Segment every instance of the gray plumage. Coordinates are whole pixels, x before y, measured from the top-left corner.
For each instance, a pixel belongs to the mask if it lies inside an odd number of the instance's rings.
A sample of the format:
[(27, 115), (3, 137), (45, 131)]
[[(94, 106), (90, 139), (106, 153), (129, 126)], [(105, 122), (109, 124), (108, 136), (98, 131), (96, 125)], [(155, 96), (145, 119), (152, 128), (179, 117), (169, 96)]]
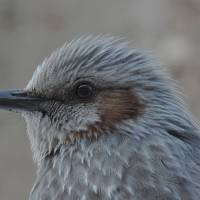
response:
[[(23, 111), (22, 114), (26, 121), (34, 159), (38, 166), (37, 177), (30, 195), (30, 200), (60, 200), (64, 199), (71, 200), (157, 200), (200, 200), (200, 129), (193, 119), (176, 90), (176, 86), (162, 66), (144, 51), (132, 48), (125, 42), (105, 36), (87, 36), (74, 40), (58, 49), (37, 68), (32, 78), (25, 89), (30, 95), (48, 99), (40, 105), (41, 111)], [(81, 101), (74, 97), (74, 87), (79, 81), (92, 83), (95, 89), (95, 94), (91, 101)], [(130, 106), (130, 99), (121, 97), (130, 91), (138, 102)], [(111, 117), (103, 120), (103, 110)], [(116, 119), (114, 115), (117, 108), (120, 116)], [(108, 99), (116, 98), (109, 104)], [(117, 98), (112, 94), (117, 94)], [(78, 137), (74, 136), (78, 132)], [(88, 137), (83, 137), (84, 133)], [(117, 103), (118, 99), (122, 99)]]

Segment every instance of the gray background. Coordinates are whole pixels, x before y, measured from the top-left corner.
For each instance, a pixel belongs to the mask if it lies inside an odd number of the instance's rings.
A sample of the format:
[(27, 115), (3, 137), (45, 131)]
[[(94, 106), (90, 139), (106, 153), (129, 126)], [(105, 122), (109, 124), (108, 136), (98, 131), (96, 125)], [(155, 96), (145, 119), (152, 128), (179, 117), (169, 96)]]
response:
[[(127, 37), (137, 47), (153, 50), (157, 56), (165, 65), (169, 66), (174, 77), (178, 80), (192, 111), (196, 117), (200, 119), (200, 94), (199, 90), (200, 78), (200, 0), (194, 0), (98, 0), (9, 0), (0, 0), (0, 89), (23, 88), (26, 84), (31, 76), (34, 69), (51, 51), (73, 37), (88, 33), (108, 33), (112, 35)], [(0, 199), (5, 200), (17, 199), (18, 200), (27, 199), (35, 174), (35, 167), (32, 162), (31, 153), (29, 147), (29, 143), (26, 133), (25, 124), (19, 115), (1, 111), (0, 114)]]

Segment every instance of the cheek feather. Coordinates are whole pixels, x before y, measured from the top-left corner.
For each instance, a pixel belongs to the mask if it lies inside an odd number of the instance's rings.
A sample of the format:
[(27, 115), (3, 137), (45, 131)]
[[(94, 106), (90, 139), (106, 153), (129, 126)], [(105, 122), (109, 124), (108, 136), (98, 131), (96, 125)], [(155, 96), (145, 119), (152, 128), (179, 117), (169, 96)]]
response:
[(72, 143), (83, 138), (92, 139), (96, 139), (102, 134), (104, 134), (108, 132), (105, 130), (113, 130), (115, 129), (115, 125), (123, 121), (123, 120), (132, 119), (136, 119), (143, 114), (145, 108), (143, 104), (139, 101), (139, 98), (135, 95), (133, 91), (131, 90), (115, 89), (117, 90), (108, 91), (108, 90), (100, 92), (96, 99), (96, 104), (99, 116), (100, 116), (100, 121), (90, 125), (88, 125), (87, 130), (82, 131), (74, 132), (71, 133), (69, 139), (65, 140), (64, 144)]
[(109, 91), (105, 91), (100, 94), (98, 102), (99, 112), (101, 117), (102, 123), (104, 126), (108, 126), (108, 127), (127, 119), (135, 119), (141, 115), (143, 115), (142, 114), (144, 110), (144, 105), (141, 104), (143, 103), (140, 103), (139, 99), (134, 93), (131, 89), (127, 90), (120, 89), (116, 89), (116, 90)]

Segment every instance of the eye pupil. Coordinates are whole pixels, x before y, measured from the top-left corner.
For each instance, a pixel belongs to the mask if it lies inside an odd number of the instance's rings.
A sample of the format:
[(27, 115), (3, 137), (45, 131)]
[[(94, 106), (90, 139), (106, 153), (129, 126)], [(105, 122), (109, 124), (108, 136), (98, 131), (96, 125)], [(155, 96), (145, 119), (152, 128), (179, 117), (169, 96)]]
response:
[(91, 97), (93, 92), (93, 89), (90, 85), (86, 84), (81, 84), (83, 85), (79, 85), (77, 89), (77, 96), (82, 99), (85, 99)]

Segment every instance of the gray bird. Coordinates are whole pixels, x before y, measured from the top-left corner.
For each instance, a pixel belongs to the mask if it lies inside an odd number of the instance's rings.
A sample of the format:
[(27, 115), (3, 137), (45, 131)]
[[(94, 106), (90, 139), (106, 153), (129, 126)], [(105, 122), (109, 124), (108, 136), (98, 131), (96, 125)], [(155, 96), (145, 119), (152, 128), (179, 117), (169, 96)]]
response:
[(25, 119), (34, 159), (38, 167), (36, 180), (30, 195), (30, 200), (200, 200), (200, 129), (177, 92), (176, 87), (166, 71), (154, 58), (145, 51), (132, 48), (123, 40), (105, 36), (84, 36), (69, 43), (56, 50), (51, 56), (45, 59), (37, 68), (25, 89), (21, 90), (0, 92), (0, 108), (20, 112)]

